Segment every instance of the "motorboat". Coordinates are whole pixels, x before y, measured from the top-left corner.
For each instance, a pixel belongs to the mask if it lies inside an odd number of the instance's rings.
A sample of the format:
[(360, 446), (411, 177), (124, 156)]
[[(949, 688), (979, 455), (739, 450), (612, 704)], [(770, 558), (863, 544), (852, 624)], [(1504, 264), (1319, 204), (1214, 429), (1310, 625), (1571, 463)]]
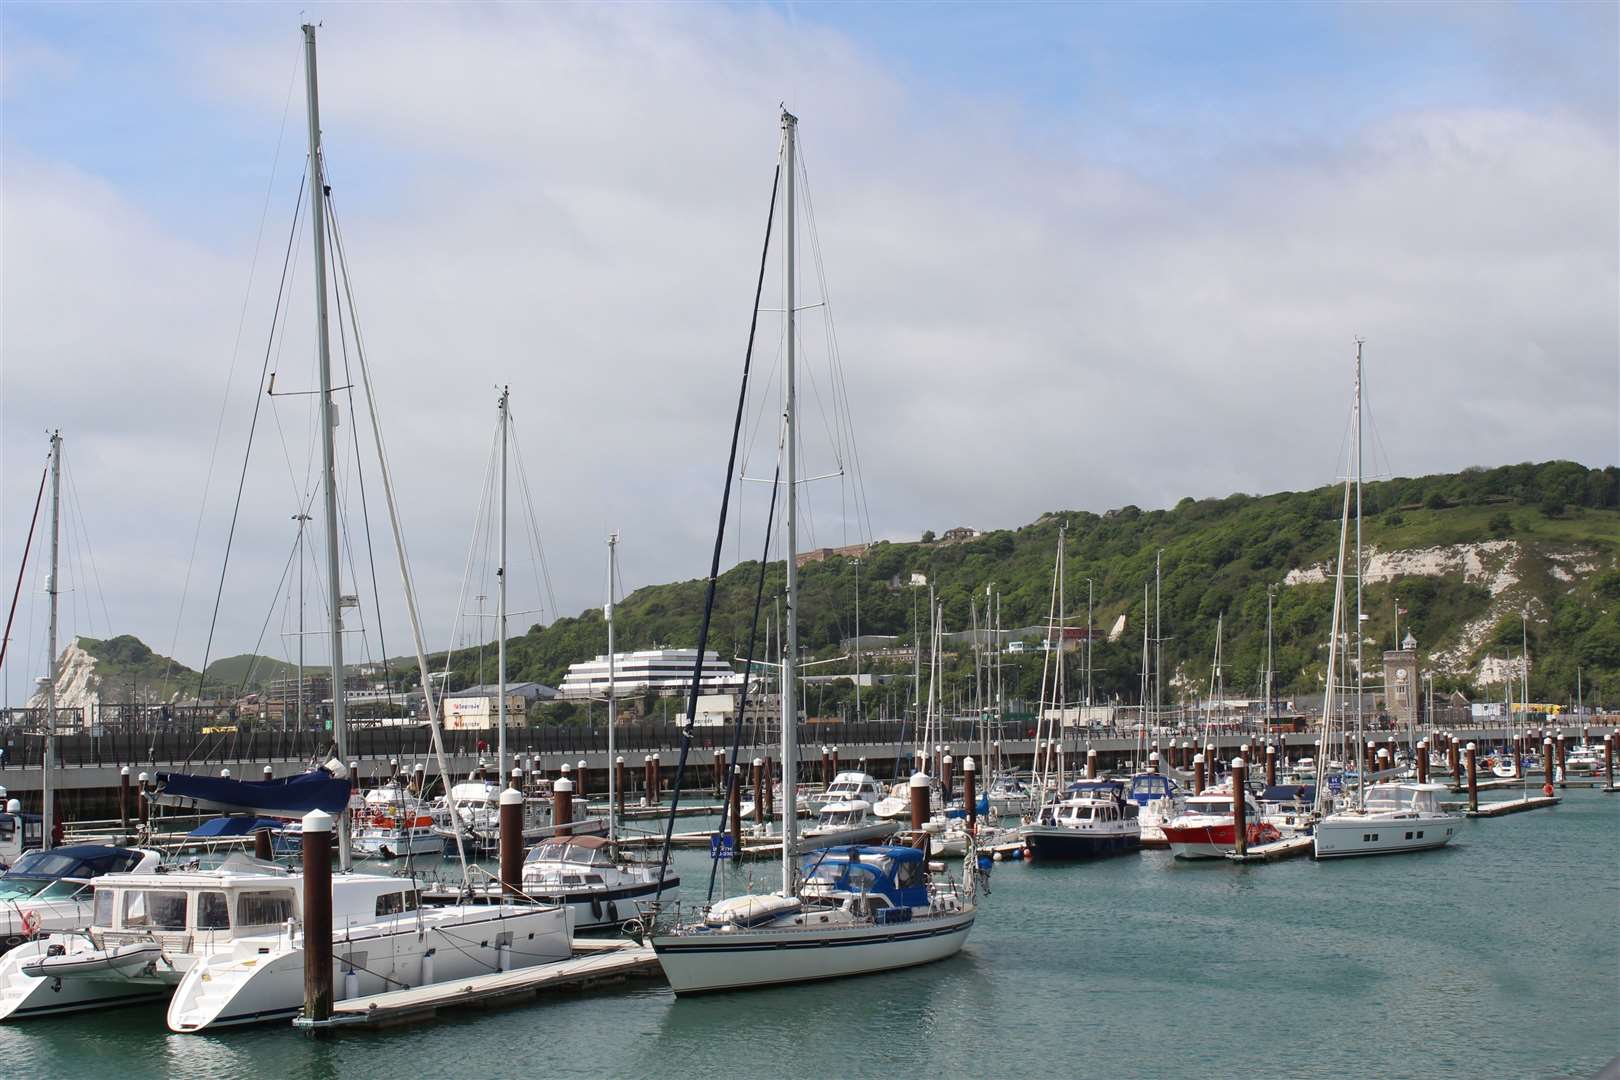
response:
[(93, 880), (103, 874), (153, 870), (161, 861), (160, 853), (146, 849), (83, 844), (26, 852), (0, 878), (0, 954), (41, 933), (82, 929), (90, 923)]
[(447, 813), (436, 813), (428, 806), (370, 813), (357, 823), (352, 842), (354, 858), (386, 860), (413, 857), (442, 857), (446, 851)]
[(1273, 825), (1283, 837), (1308, 834), (1318, 818), (1315, 808), (1316, 788), (1311, 784), (1297, 783), (1273, 785), (1265, 788), (1258, 797), (1263, 822)]
[[(910, 793), (910, 781), (901, 781), (892, 786), (888, 795), (873, 805), (872, 811), (875, 816), (889, 820), (901, 820), (908, 819), (911, 812)], [(946, 803), (942, 784), (938, 778), (929, 777), (930, 797), (930, 816), (944, 813)]]
[(1037, 802), (1035, 794), (1026, 784), (1024, 778), (1014, 774), (1001, 774), (994, 778), (986, 792), (990, 815), (997, 818), (1008, 817), (1019, 817), (1034, 810)]
[(1589, 744), (1581, 744), (1570, 751), (1565, 759), (1564, 770), (1570, 776), (1596, 776), (1604, 770), (1604, 759), (1598, 748)]
[(1357, 807), (1338, 811), (1322, 818), (1315, 826), (1314, 854), (1317, 859), (1361, 855), (1411, 852), (1438, 848), (1450, 843), (1460, 825), (1461, 817), (1443, 810), (1439, 803), (1440, 795), (1449, 790), (1444, 784), (1401, 782), (1370, 785)]
[[(530, 850), (523, 865), (522, 888), (525, 897), (539, 902), (567, 906), (576, 929), (617, 928), (641, 914), (640, 904), (659, 895), (659, 862), (632, 861), (616, 854), (614, 845), (604, 836), (552, 836)], [(663, 879), (662, 897), (676, 899), (681, 879), (670, 870)]]
[(706, 909), (701, 919), (654, 934), (650, 940), (675, 994), (684, 995), (880, 972), (937, 961), (961, 950), (976, 917), (971, 871), (966, 884), (932, 878), (922, 850), (898, 846), (851, 846), (812, 852), (802, 860), (802, 886), (794, 896), (747, 894), (723, 900)]
[(875, 803), (885, 797), (887, 793), (881, 782), (867, 773), (856, 771), (844, 771), (836, 774), (832, 782), (823, 792), (809, 797), (808, 802), (812, 809), (819, 809), (829, 803), (861, 800), (870, 804)]
[(1126, 798), (1137, 807), (1137, 817), (1141, 831), (1142, 846), (1163, 847), (1167, 844), (1162, 827), (1182, 812), (1185, 800), (1183, 789), (1170, 777), (1157, 772), (1143, 772), (1131, 776)]
[[(499, 845), (499, 802), (502, 784), (493, 778), (474, 778), (452, 785), (449, 799), (441, 797), (431, 807), (436, 820), (431, 830), (450, 844), (454, 843), (455, 829), (451, 819), (452, 807), (460, 820), (463, 840), (470, 850), (482, 854), (495, 854)], [(525, 798), (523, 813), (523, 835), (526, 844), (533, 843), (554, 832), (552, 799), (545, 797)], [(606, 832), (605, 821), (588, 821), (588, 799), (577, 794), (572, 797), (571, 831), (576, 834), (601, 834)]]
[[(773, 816), (780, 817), (783, 804), (782, 786), (779, 781), (772, 785), (772, 799), (770, 804), (773, 809)], [(796, 808), (798, 817), (809, 816), (812, 812), (810, 798), (804, 792), (796, 792)], [(742, 820), (749, 821), (755, 816), (755, 800), (750, 796), (742, 799), (740, 803), (740, 815)]]
[[(0, 813), (0, 870), (11, 866), (28, 851), (40, 849), (43, 845), (43, 819), (41, 815), (23, 813), (19, 799), (11, 799), (4, 802), (4, 811)], [(0, 800), (5, 800), (6, 790), (0, 787)]]
[(1070, 784), (1064, 798), (1041, 808), (1036, 816), (1019, 830), (1026, 851), (1036, 859), (1084, 859), (1135, 851), (1140, 847), (1142, 829), (1138, 819), (1140, 807), (1126, 797), (1126, 784), (1119, 780), (1084, 780)]
[(895, 820), (877, 817), (873, 814), (871, 804), (859, 798), (825, 804), (815, 824), (803, 832), (804, 840), (817, 842), (815, 846), (849, 843), (859, 844), (888, 839), (898, 829)]
[[(1186, 859), (1221, 858), (1236, 848), (1236, 834), (1233, 811), (1233, 793), (1229, 786), (1209, 789), (1187, 798), (1183, 812), (1163, 826), (1164, 835), (1175, 857)], [(1245, 790), (1246, 826), (1245, 832), (1247, 845), (1251, 847), (1281, 839), (1281, 834), (1275, 826), (1263, 821), (1258, 804), (1251, 792)]]

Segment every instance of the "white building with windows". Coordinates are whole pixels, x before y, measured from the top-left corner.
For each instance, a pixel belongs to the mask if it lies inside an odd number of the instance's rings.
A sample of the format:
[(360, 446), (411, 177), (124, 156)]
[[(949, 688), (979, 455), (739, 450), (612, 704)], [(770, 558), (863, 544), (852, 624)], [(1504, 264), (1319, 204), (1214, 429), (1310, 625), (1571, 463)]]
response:
[[(654, 649), (615, 654), (615, 689), (618, 697), (635, 696), (650, 692), (660, 695), (675, 695), (689, 692), (697, 653), (696, 649)], [(560, 696), (566, 700), (581, 700), (605, 697), (607, 692), (609, 664), (607, 655), (599, 655), (592, 660), (572, 664), (558, 688)], [(700, 694), (721, 694), (740, 690), (744, 676), (720, 659), (715, 651), (707, 651), (703, 661)]]

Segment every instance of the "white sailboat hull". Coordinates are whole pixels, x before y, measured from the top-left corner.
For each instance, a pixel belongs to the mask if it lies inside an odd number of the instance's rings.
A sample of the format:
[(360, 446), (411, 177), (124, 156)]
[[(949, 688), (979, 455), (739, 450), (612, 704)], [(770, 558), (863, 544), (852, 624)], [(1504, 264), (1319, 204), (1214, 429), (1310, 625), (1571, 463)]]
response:
[(1328, 816), (1317, 823), (1314, 832), (1314, 854), (1317, 859), (1366, 855), (1415, 852), (1443, 847), (1453, 839), (1460, 819), (1450, 815), (1407, 814), (1400, 817), (1346, 814)]
[(812, 926), (753, 930), (727, 929), (653, 937), (651, 942), (675, 994), (682, 995), (829, 979), (886, 971), (940, 960), (960, 952), (972, 927), (976, 913), (971, 909), (891, 925), (839, 926), (829, 931)]

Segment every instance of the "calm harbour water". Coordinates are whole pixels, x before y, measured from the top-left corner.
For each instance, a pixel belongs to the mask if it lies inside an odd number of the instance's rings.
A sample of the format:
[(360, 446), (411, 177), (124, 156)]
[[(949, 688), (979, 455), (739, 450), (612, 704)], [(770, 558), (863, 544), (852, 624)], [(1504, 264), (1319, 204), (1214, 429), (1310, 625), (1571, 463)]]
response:
[[(278, 1025), (212, 1036), (169, 1035), (156, 1007), (0, 1026), (0, 1075), (140, 1078), (587, 1075), (634, 1077), (803, 1076), (836, 1077), (976, 1076), (1541, 1078), (1590, 1076), (1620, 1052), (1620, 796), (1572, 790), (1558, 809), (1464, 823), (1459, 841), (1441, 852), (1320, 864), (1307, 859), (1250, 867), (1176, 863), (1163, 851), (1081, 866), (999, 864), (966, 951), (940, 964), (856, 980), (682, 1000), (651, 984), (491, 1012), (463, 1012), (411, 1028), (311, 1040)], [(680, 853), (686, 899), (702, 896), (708, 866), (705, 854)], [(776, 868), (761, 862), (744, 871), (769, 882)]]

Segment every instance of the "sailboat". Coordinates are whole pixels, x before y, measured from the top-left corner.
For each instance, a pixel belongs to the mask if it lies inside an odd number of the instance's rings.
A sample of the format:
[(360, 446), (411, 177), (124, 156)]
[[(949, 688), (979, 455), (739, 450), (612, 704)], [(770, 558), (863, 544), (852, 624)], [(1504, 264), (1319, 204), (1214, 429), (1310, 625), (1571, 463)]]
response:
[[(304, 1007), (304, 932), (294, 916), (303, 909), (304, 877), (283, 867), (236, 855), (217, 868), (106, 875), (96, 880), (92, 922), (87, 932), (42, 937), (0, 957), (0, 1019), (21, 1019), (168, 997), (168, 1028), (185, 1033), (292, 1017)], [(308, 96), (310, 195), (321, 412), (334, 738), (338, 754), (328, 766), (288, 780), (261, 782), (175, 775), (165, 778), (167, 797), (239, 809), (305, 813), (304, 824), (337, 831), (340, 871), (331, 877), (333, 984), (344, 998), (567, 959), (572, 953), (572, 930), (566, 908), (523, 903), (424, 907), (420, 888), (409, 878), (353, 873), (349, 827), (342, 615), (330, 347), (327, 316), (327, 200), (318, 109), (315, 26), (302, 26)], [(423, 685), (430, 685), (424, 643), (364, 354), (359, 357), (377, 441), (388, 508)], [(449, 775), (432, 694), (425, 699), (441, 775)]]
[[(661, 895), (675, 897), (681, 881), (673, 871), (660, 872), (660, 863), (630, 859), (617, 844), (617, 770), (609, 768), (608, 807), (604, 835), (582, 835), (573, 827), (556, 830), (527, 853), (522, 873), (523, 892), (532, 899), (567, 907), (577, 929), (616, 928), (640, 913), (640, 903)], [(616, 532), (609, 537), (608, 599), (604, 609), (608, 640), (608, 676), (607, 695), (608, 761), (616, 758), (616, 674), (614, 616), (617, 581), (616, 550), (620, 535)]]
[[(676, 995), (681, 995), (881, 972), (942, 959), (960, 951), (976, 919), (974, 874), (963, 883), (931, 879), (925, 846), (846, 846), (811, 853), (801, 865), (797, 817), (788, 811), (781, 822), (781, 889), (773, 894), (735, 896), (712, 904), (696, 920), (673, 919), (655, 926), (649, 940)], [(781, 114), (780, 176), (784, 182), (783, 222), (785, 350), (784, 391), (786, 630), (782, 662), (781, 774), (789, 791), (797, 774), (798, 566), (798, 432), (796, 410), (795, 185), (797, 177), (797, 118), (785, 110)], [(918, 772), (911, 781), (926, 786), (929, 778)]]
[[(1457, 830), (1461, 818), (1440, 809), (1439, 798), (1446, 786), (1436, 783), (1396, 782), (1369, 784), (1365, 762), (1358, 765), (1353, 804), (1322, 817), (1314, 829), (1314, 856), (1322, 858), (1428, 850), (1448, 845)], [(1352, 631), (1355, 641), (1355, 743), (1357, 755), (1365, 743), (1362, 662), (1363, 633), (1362, 622), (1363, 576), (1362, 539), (1362, 341), (1356, 341), (1353, 417), (1352, 468), (1346, 480), (1328, 679), (1328, 695), (1324, 702), (1324, 726), (1330, 723), (1336, 676), (1334, 661), (1339, 639), (1344, 590), (1346, 544), (1353, 496), (1355, 521), (1355, 619)], [(1326, 788), (1319, 778), (1318, 797)]]

